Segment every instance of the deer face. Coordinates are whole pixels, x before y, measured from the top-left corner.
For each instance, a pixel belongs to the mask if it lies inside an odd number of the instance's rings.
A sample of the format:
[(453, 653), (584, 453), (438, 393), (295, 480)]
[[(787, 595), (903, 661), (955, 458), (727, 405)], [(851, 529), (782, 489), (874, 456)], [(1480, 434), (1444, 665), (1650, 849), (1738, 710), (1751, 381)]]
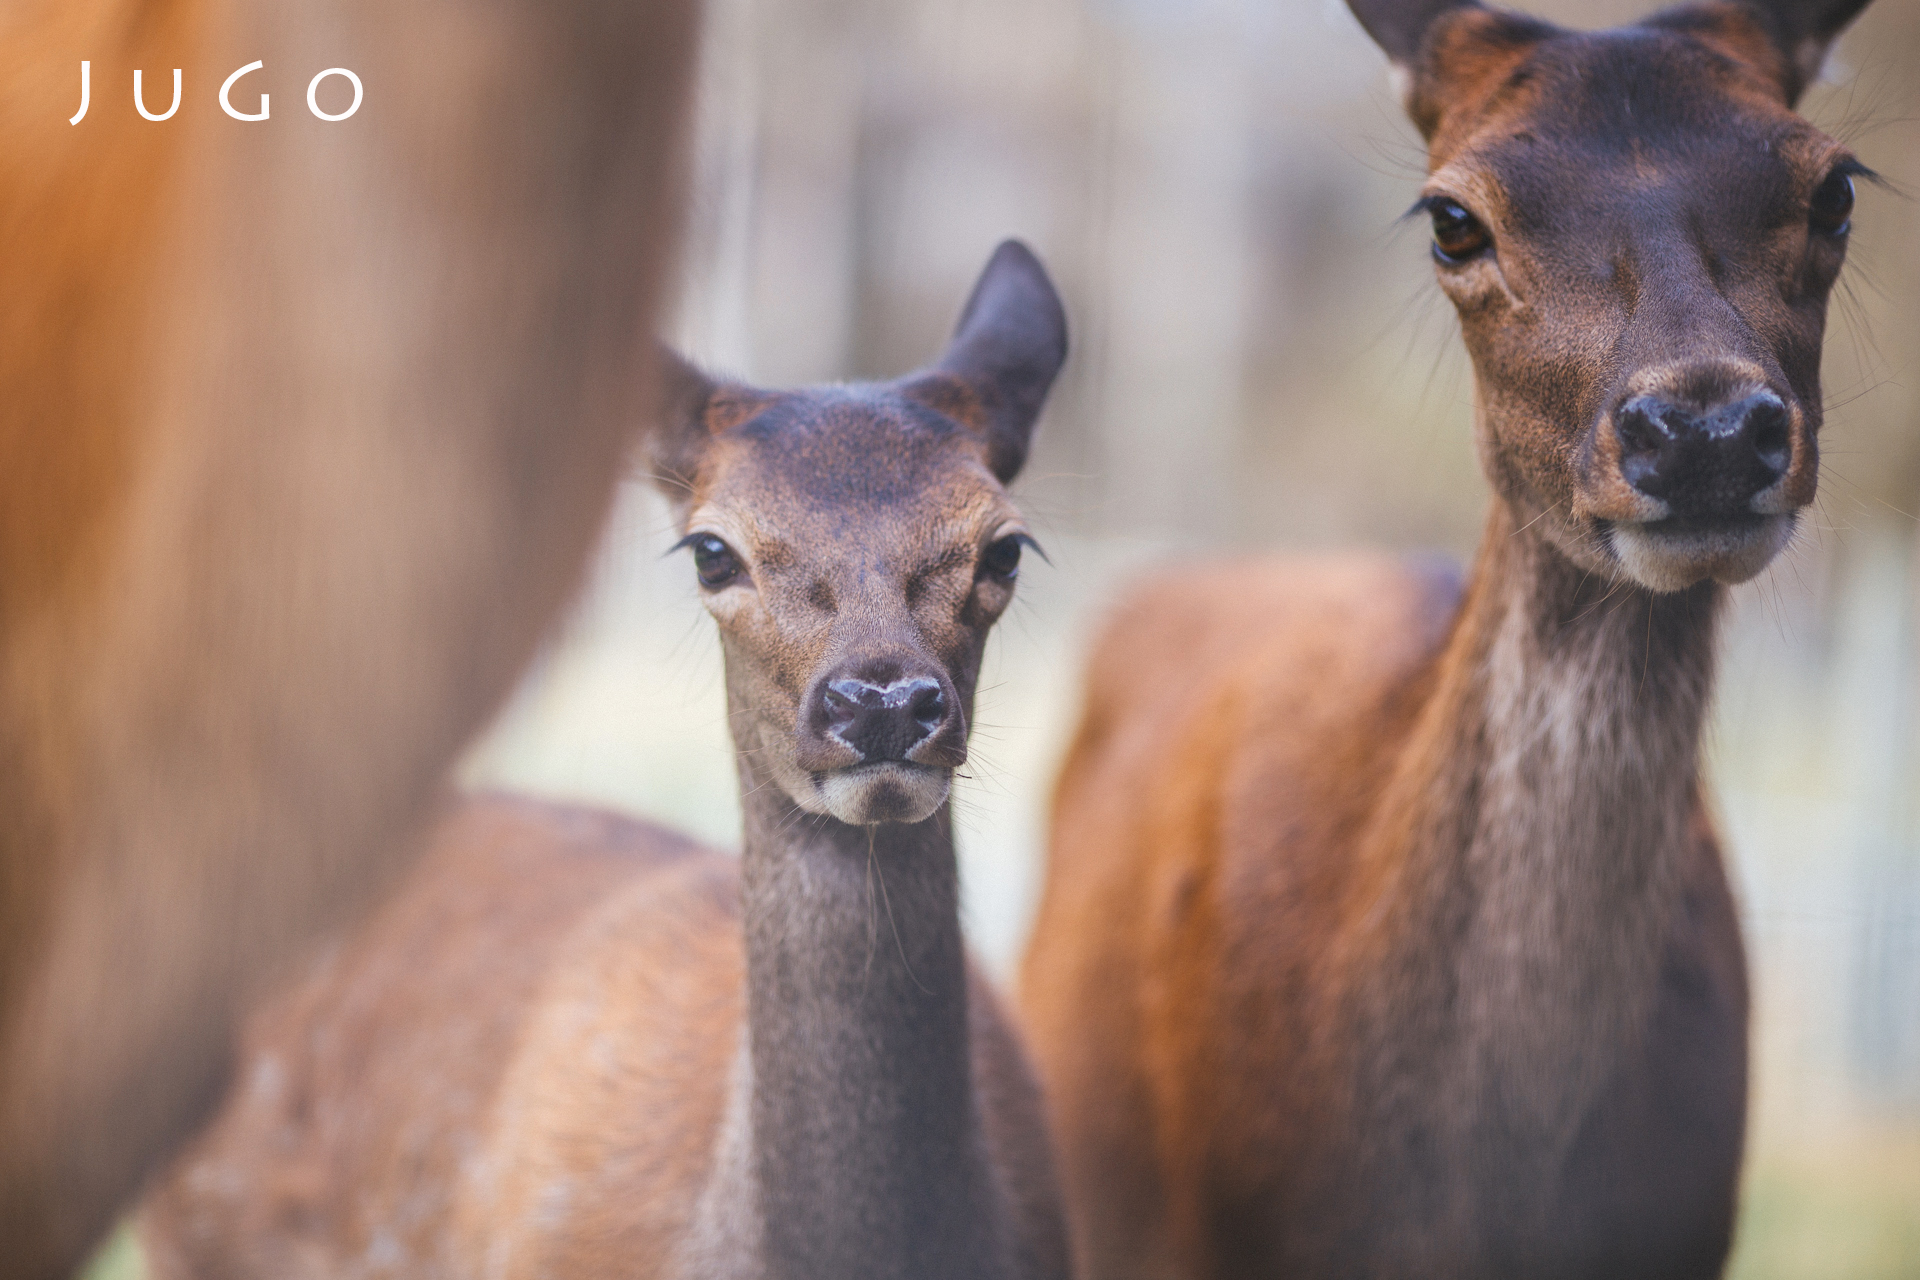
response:
[(1836, 30), (1861, 4), (1825, 4), (1828, 27), (1803, 19), (1788, 0), (1767, 8), (1715, 2), (1672, 10), (1636, 26), (1583, 35), (1472, 5), (1354, 5), (1401, 65), (1410, 113), (1429, 139), (1430, 173), (1420, 205), (1433, 220), (1436, 276), (1457, 309), (1478, 380), (1478, 447), (1491, 481), (1522, 523), (1533, 523), (1578, 565), (1667, 592), (1710, 578), (1729, 584), (1754, 576), (1789, 542), (1799, 510), (1815, 497), (1821, 412), (1819, 364), (1828, 296), (1845, 255), (1858, 161), (1790, 108)]
[(1064, 318), (1057, 298), (1032, 254), (1010, 242), (989, 263), (948, 352), (932, 370), (894, 382), (776, 394), (713, 384), (686, 369), (677, 421), (668, 425), (655, 468), (675, 484), (703, 598), (723, 637), (734, 738), (754, 785), (776, 784), (798, 807), (852, 824), (923, 821), (947, 799), (953, 769), (964, 763), (976, 682), (989, 629), (1011, 602), (1023, 547), (1034, 544), (1003, 487), (1018, 470), (1043, 397), (1065, 354)]

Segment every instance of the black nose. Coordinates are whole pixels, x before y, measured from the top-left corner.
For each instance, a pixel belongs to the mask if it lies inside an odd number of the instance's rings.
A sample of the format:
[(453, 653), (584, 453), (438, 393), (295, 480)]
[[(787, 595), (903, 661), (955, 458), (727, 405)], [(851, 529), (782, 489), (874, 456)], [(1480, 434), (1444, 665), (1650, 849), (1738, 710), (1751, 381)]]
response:
[(882, 686), (854, 678), (833, 679), (825, 685), (823, 696), (827, 732), (858, 752), (863, 763), (906, 760), (909, 752), (941, 727), (948, 716), (948, 701), (940, 681), (923, 676), (898, 679)]
[(1625, 479), (1641, 492), (1666, 502), (1673, 517), (1710, 518), (1749, 513), (1752, 498), (1778, 481), (1790, 466), (1792, 450), (1789, 412), (1778, 396), (1765, 390), (1703, 410), (1682, 407), (1650, 394), (1629, 399), (1615, 412), (1614, 421), (1620, 444), (1620, 469)]

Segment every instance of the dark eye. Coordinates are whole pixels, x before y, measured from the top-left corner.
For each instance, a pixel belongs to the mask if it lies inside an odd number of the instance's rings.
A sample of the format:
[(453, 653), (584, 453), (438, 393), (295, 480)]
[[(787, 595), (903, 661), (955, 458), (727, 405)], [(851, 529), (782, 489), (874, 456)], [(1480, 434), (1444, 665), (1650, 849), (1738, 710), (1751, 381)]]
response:
[(1491, 243), (1490, 235), (1481, 223), (1461, 205), (1443, 198), (1434, 200), (1428, 206), (1433, 228), (1435, 256), (1445, 264), (1457, 265), (1487, 249)]
[(690, 540), (697, 574), (702, 585), (711, 590), (723, 587), (740, 575), (742, 571), (736, 555), (724, 541), (712, 535), (697, 535)]
[(1017, 576), (1021, 558), (1024, 536), (1016, 534), (1000, 538), (989, 544), (981, 556), (981, 567), (984, 572), (1004, 581), (1010, 581)]
[(1809, 224), (1816, 233), (1837, 237), (1848, 232), (1855, 201), (1855, 191), (1851, 175), (1843, 171), (1835, 171), (1828, 176), (1813, 193), (1810, 203)]

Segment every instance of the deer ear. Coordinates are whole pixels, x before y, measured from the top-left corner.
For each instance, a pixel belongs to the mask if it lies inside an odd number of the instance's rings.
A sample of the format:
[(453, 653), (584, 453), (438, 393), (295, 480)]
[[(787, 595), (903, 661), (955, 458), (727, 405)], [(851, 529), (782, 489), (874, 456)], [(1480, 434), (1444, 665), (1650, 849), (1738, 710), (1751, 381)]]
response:
[(661, 390), (655, 422), (644, 443), (643, 460), (652, 480), (683, 517), (691, 501), (702, 462), (715, 437), (752, 419), (778, 399), (777, 394), (711, 377), (663, 344), (658, 349)]
[(1348, 0), (1353, 14), (1389, 57), (1395, 87), (1408, 114), (1425, 138), (1433, 139), (1448, 103), (1477, 100), (1483, 90), (1508, 74), (1536, 43), (1557, 33), (1553, 26), (1517, 13), (1485, 7), (1474, 0)]
[[(1459, 8), (1480, 7), (1475, 0), (1349, 0), (1349, 7), (1360, 24), (1386, 54), (1400, 78), (1409, 75), (1419, 53), (1425, 34), (1435, 19), (1443, 14)], [(1406, 97), (1406, 86), (1401, 84), (1402, 99)]]
[(694, 481), (713, 433), (708, 424), (708, 408), (719, 388), (717, 383), (673, 350), (662, 345), (658, 349), (660, 394), (655, 421), (645, 439), (643, 458), (651, 480), (678, 510), (682, 511), (691, 498)]
[(948, 347), (933, 367), (902, 382), (902, 393), (969, 426), (986, 441), (988, 466), (1003, 483), (1009, 482), (1024, 464), (1034, 424), (1068, 350), (1064, 306), (1040, 262), (1024, 244), (1008, 239), (997, 248), (975, 286)]
[(1760, 15), (1771, 37), (1788, 64), (1789, 78), (1785, 88), (1789, 104), (1796, 102), (1805, 89), (1819, 77), (1831, 45), (1841, 32), (1866, 6), (1869, 0), (1744, 0), (1746, 7)]

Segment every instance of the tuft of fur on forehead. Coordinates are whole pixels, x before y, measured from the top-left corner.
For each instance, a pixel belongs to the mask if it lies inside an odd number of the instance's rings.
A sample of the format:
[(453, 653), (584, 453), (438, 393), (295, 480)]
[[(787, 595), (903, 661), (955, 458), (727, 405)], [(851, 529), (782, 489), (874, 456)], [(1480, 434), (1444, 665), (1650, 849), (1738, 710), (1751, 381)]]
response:
[(930, 473), (939, 468), (968, 467), (987, 480), (984, 442), (961, 423), (884, 385), (857, 384), (774, 398), (750, 418), (715, 437), (716, 455), (724, 450), (733, 466), (739, 451), (728, 446), (738, 440), (753, 456), (738, 461), (810, 502), (825, 505), (892, 503), (917, 499), (925, 493)]
[(938, 409), (922, 393), (928, 378), (904, 388), (898, 383), (856, 383), (784, 392), (765, 391), (736, 384), (711, 384), (696, 404), (681, 407), (691, 425), (676, 448), (654, 448), (654, 480), (674, 503), (683, 525), (689, 513), (713, 499), (721, 476), (734, 497), (780, 493), (784, 509), (816, 507), (849, 511), (856, 507), (926, 501), (942, 489), (935, 476), (943, 469), (998, 494), (1002, 489), (990, 466), (991, 441), (979, 427), (959, 415), (978, 405), (959, 384)]

